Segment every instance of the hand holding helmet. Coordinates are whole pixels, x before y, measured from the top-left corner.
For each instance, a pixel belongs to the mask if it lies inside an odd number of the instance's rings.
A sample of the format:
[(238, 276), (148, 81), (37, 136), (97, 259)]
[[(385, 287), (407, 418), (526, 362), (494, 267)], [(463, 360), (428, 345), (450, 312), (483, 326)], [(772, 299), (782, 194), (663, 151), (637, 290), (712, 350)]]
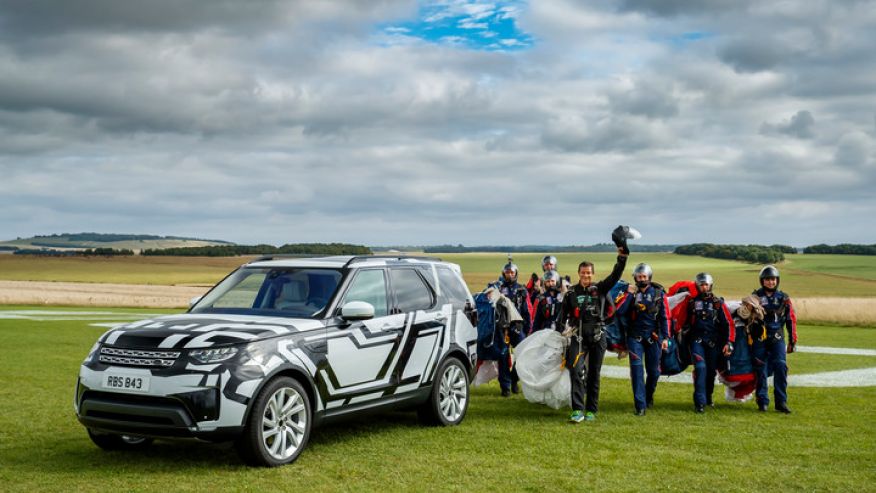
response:
[(636, 230), (627, 226), (622, 226), (620, 225), (612, 231), (612, 239), (614, 243), (619, 249), (619, 254), (624, 255), (629, 255), (630, 251), (627, 244), (627, 240), (632, 239), (637, 239), (641, 238), (641, 234)]

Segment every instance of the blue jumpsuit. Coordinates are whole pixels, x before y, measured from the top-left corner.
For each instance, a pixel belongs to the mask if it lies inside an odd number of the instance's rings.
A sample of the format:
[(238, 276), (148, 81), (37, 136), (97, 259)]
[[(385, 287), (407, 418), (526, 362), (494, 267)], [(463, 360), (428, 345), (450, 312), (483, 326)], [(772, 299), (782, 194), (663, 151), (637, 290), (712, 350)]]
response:
[[(531, 319), (526, 298), (527, 294), (525, 287), (516, 282), (509, 282), (502, 279), (493, 285), (499, 290), (501, 294), (511, 300), (523, 319), (523, 326), (521, 331), (508, 330), (508, 344), (512, 347), (516, 347), (525, 337), (530, 332), (531, 326), (530, 321)], [(499, 362), (499, 373), (498, 378), (501, 390), (506, 390), (518, 381), (517, 372), (507, 363), (510, 358), (510, 349), (506, 360)]]
[(774, 390), (775, 404), (779, 406), (787, 404), (787, 379), (788, 369), (786, 361), (786, 347), (783, 329), (787, 329), (791, 342), (795, 345), (797, 341), (796, 322), (796, 317), (790, 297), (786, 293), (777, 290), (769, 294), (763, 287), (753, 292), (759, 299), (765, 311), (764, 323), (765, 329), (763, 334), (752, 335), (752, 353), (756, 379), (756, 399), (759, 406), (769, 406), (768, 383), (767, 379), (770, 372), (774, 377)]
[[(630, 296), (629, 300), (620, 307), (619, 315), (626, 317), (627, 336), (626, 341), (630, 359), (630, 371), (636, 411), (641, 411), (653, 402), (653, 397), (660, 374), (661, 343), (669, 337), (669, 315), (670, 311), (666, 297), (662, 289), (650, 285), (644, 290), (639, 290)], [(647, 382), (645, 378), (645, 370), (647, 370)]]
[(728, 342), (733, 343), (735, 339), (735, 323), (731, 332), (732, 317), (723, 299), (708, 295), (698, 294), (698, 296), (690, 300), (688, 305), (687, 322), (690, 327), (689, 337), (691, 354), (694, 365), (694, 389), (693, 398), (695, 406), (711, 405), (718, 363), (722, 360), (722, 348)]

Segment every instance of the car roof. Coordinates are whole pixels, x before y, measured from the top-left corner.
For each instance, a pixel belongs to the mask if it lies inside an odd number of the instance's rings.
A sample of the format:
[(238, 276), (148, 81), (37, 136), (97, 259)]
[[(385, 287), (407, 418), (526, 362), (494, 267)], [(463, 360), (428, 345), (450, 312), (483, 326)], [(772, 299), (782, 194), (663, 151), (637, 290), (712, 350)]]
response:
[(406, 264), (427, 264), (438, 263), (454, 266), (456, 264), (450, 264), (442, 261), (438, 258), (432, 257), (389, 255), (341, 256), (309, 257), (286, 257), (274, 255), (262, 257), (246, 264), (255, 267), (296, 267), (319, 268), (339, 268), (350, 267), (354, 268)]

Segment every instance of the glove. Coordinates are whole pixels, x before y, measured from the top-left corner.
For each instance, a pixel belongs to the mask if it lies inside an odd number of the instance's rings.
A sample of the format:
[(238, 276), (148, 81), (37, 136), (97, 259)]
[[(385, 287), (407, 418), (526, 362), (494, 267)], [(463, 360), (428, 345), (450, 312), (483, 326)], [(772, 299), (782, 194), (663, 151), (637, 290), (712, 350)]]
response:
[(733, 343), (729, 342), (724, 346), (723, 350), (723, 354), (728, 357), (733, 353), (734, 347)]
[(794, 353), (796, 349), (796, 342), (794, 341), (790, 341), (787, 346), (787, 350), (786, 352), (790, 354), (790, 353)]
[(566, 325), (566, 327), (564, 331), (560, 334), (564, 337), (568, 338), (572, 336), (575, 332), (575, 328), (569, 325)]

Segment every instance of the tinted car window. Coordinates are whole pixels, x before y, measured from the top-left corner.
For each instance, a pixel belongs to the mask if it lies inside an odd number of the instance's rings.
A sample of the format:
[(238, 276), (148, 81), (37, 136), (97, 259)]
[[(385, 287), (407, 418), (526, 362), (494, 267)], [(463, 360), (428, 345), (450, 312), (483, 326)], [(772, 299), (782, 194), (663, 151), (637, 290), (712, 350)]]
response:
[(469, 294), (467, 289), (461, 282), (456, 274), (448, 268), (438, 267), (437, 271), (442, 295), (450, 302), (456, 304), (464, 303), (468, 300)]
[(398, 309), (402, 312), (408, 312), (418, 310), (425, 310), (431, 308), (433, 304), (433, 299), (431, 291), (426, 285), (420, 276), (413, 269), (393, 269), (391, 271), (393, 291), (394, 290)]
[(279, 268), (275, 269), (251, 267), (240, 269), (225, 279), (191, 309), (191, 313), (224, 313), (303, 317), (312, 317), (323, 310), (336, 291), (342, 273), (333, 269), (301, 268)]
[(363, 270), (358, 273), (352, 282), (341, 306), (346, 303), (353, 301), (361, 301), (369, 303), (374, 307), (376, 317), (388, 315), (387, 293), (385, 276), (383, 270)]

